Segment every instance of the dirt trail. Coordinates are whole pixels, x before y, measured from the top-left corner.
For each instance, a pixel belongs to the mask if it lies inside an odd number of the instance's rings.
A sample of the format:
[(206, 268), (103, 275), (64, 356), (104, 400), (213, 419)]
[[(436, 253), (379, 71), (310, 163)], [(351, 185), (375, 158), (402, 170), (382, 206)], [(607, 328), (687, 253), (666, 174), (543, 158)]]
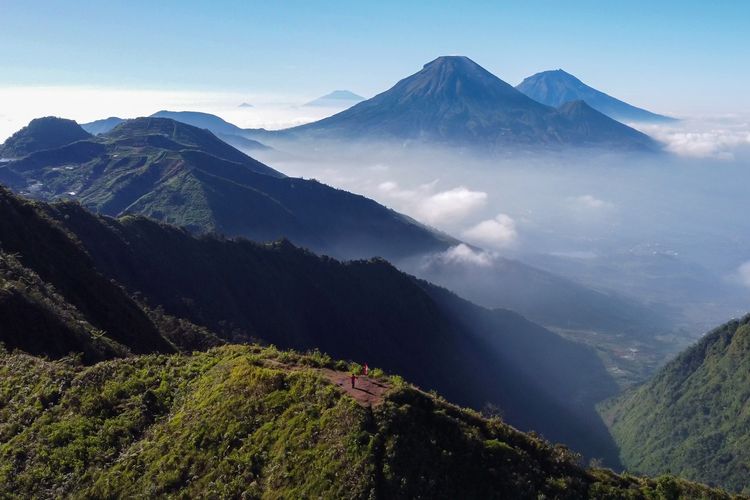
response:
[(327, 378), (363, 406), (376, 406), (382, 402), (384, 393), (390, 389), (390, 385), (378, 380), (363, 375), (359, 375), (355, 382), (355, 388), (351, 386), (351, 373), (335, 371), (330, 369), (321, 369), (320, 372)]
[(280, 368), (288, 370), (296, 370), (311, 369), (317, 372), (326, 378), (363, 406), (376, 406), (382, 402), (384, 395), (391, 387), (391, 385), (383, 381), (362, 375), (358, 375), (355, 381), (355, 388), (351, 387), (351, 373), (347, 372), (338, 371), (326, 368), (312, 368), (308, 366), (291, 365), (274, 360), (264, 360), (264, 364), (270, 365), (275, 368)]

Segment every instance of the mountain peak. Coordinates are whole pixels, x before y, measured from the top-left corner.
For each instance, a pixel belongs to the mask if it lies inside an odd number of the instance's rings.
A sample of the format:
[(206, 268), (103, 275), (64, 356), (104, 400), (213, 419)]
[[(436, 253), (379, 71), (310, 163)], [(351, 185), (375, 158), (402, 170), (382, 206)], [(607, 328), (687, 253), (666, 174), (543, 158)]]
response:
[(335, 90), (321, 97), (323, 98), (332, 99), (355, 100), (363, 100), (364, 98), (348, 90)]
[(429, 72), (434, 75), (441, 71), (450, 74), (456, 74), (468, 77), (487, 79), (502, 82), (501, 80), (474, 61), (468, 57), (464, 56), (441, 56), (424, 65), (420, 73)]
[(0, 146), (0, 157), (21, 157), (42, 150), (56, 148), (80, 140), (86, 139), (91, 136), (74, 121), (52, 116), (34, 119), (25, 127), (15, 133)]
[(476, 67), (481, 67), (475, 62), (466, 56), (454, 55), (449, 55), (445, 56), (440, 56), (433, 60), (425, 64), (424, 64), (423, 68), (427, 68), (433, 66), (446, 66), (457, 67), (461, 66)]
[[(397, 140), (402, 141), (435, 141), (462, 146), (470, 144), (493, 150), (503, 150), (510, 146), (593, 146), (616, 147), (627, 150), (643, 148), (654, 149), (652, 141), (641, 133), (622, 125), (594, 110), (579, 105), (566, 111), (586, 111), (567, 116), (549, 106), (531, 98), (491, 73), (471, 59), (464, 56), (441, 56), (425, 64), (418, 72), (399, 81), (391, 88), (344, 111), (318, 121), (279, 132), (293, 136), (312, 138)], [(608, 134), (599, 133), (601, 128), (607, 128)], [(583, 121), (571, 120), (579, 114)], [(595, 121), (598, 127), (588, 126)]]
[(128, 144), (148, 145), (165, 150), (180, 151), (188, 149), (195, 150), (226, 160), (248, 166), (255, 172), (278, 177), (285, 177), (281, 173), (261, 163), (223, 141), (208, 129), (198, 127), (175, 119), (151, 116), (137, 118), (124, 121), (102, 136), (107, 139), (116, 142), (123, 141)]
[(566, 102), (557, 108), (559, 112), (564, 114), (568, 114), (576, 112), (580, 112), (595, 111), (592, 107), (587, 104), (584, 100), (579, 99)]
[(549, 106), (558, 107), (570, 101), (583, 100), (594, 109), (616, 120), (623, 121), (648, 122), (661, 122), (674, 120), (672, 118), (652, 113), (619, 100), (587, 85), (575, 76), (561, 69), (540, 72), (524, 79), (516, 88), (529, 97), (541, 103)]
[(517, 105), (519, 101), (525, 101), (534, 108), (538, 104), (516, 91), (513, 87), (491, 73), (471, 59), (465, 56), (441, 56), (428, 63), (417, 73), (399, 82), (387, 93), (400, 94), (400, 102), (416, 101), (438, 107), (455, 106), (464, 110), (477, 106), (482, 107), (503, 108)]
[(309, 107), (333, 107), (350, 106), (351, 104), (363, 101), (365, 98), (348, 90), (335, 90), (303, 105)]

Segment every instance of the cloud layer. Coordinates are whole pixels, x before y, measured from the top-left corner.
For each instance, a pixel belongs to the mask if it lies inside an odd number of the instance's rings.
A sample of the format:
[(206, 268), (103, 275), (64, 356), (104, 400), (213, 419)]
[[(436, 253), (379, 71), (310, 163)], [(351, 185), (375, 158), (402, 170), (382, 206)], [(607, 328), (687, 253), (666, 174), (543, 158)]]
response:
[(395, 181), (387, 181), (378, 185), (379, 192), (386, 198), (399, 201), (402, 206), (406, 205), (405, 211), (415, 216), (418, 220), (431, 224), (449, 224), (462, 220), (486, 204), (488, 196), (485, 192), (472, 190), (464, 186), (459, 186), (443, 191), (436, 190), (439, 181), (435, 180), (429, 183), (421, 185), (414, 189), (402, 189)]
[(614, 205), (611, 203), (598, 198), (590, 194), (583, 195), (571, 198), (571, 200), (577, 208), (581, 208), (597, 210), (612, 208)]
[(739, 266), (737, 273), (737, 276), (741, 284), (749, 288), (750, 288), (750, 261), (748, 261)]
[(443, 252), (432, 255), (427, 261), (428, 266), (435, 262), (445, 265), (460, 265), (476, 267), (492, 267), (495, 257), (491, 254), (487, 252), (479, 250), (475, 250), (465, 244), (461, 244), (454, 246)]
[(674, 124), (662, 125), (643, 125), (638, 128), (658, 140), (666, 144), (666, 150), (681, 156), (700, 158), (712, 158), (730, 160), (734, 158), (738, 149), (750, 148), (750, 117), (744, 116), (680, 120)]
[(515, 221), (509, 216), (501, 213), (492, 219), (485, 220), (470, 228), (463, 232), (462, 236), (468, 241), (476, 244), (482, 246), (495, 249), (502, 249), (507, 248), (515, 244), (518, 238)]

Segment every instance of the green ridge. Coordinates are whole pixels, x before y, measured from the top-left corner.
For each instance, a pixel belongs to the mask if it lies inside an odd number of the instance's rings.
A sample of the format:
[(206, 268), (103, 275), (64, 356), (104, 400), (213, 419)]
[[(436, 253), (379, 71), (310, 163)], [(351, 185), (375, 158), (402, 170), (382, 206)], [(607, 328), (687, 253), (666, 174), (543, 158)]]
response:
[(670, 472), (692, 479), (750, 494), (750, 315), (740, 320), (733, 320), (706, 335), (700, 342), (683, 353), (667, 365), (649, 382), (603, 405), (602, 411), (621, 449), (622, 460), (626, 467), (635, 471), (651, 474)]
[(572, 452), (511, 428), (498, 418), (488, 419), (421, 392), (393, 377), (390, 381), (394, 387), (381, 404), (369, 409), (359, 405), (326, 379), (319, 368), (346, 367), (318, 354), (305, 356), (252, 346), (227, 346), (191, 355), (146, 355), (84, 367), (71, 360), (45, 361), (25, 355), (0, 351), (0, 496), (9, 498), (46, 497), (109, 498), (117, 497), (316, 498), (622, 498), (634, 499), (731, 498), (725, 493), (668, 476), (654, 480), (616, 475), (608, 470), (580, 468)]

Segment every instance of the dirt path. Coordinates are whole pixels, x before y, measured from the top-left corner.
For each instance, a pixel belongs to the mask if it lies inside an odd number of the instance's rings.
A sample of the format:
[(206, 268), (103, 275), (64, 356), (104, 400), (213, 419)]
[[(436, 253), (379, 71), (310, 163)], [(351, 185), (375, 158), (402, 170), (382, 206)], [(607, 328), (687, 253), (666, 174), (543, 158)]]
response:
[(335, 371), (330, 369), (321, 369), (320, 372), (323, 375), (363, 406), (376, 406), (382, 402), (384, 393), (390, 389), (390, 385), (363, 375), (358, 376), (355, 382), (355, 388), (351, 386), (351, 373)]
[(288, 370), (294, 370), (311, 369), (319, 373), (341, 389), (345, 393), (354, 399), (362, 406), (376, 406), (382, 402), (385, 393), (391, 388), (390, 384), (360, 374), (355, 381), (355, 388), (351, 387), (351, 374), (326, 368), (313, 368), (306, 366), (291, 365), (273, 360), (264, 360), (264, 364), (277, 368)]

